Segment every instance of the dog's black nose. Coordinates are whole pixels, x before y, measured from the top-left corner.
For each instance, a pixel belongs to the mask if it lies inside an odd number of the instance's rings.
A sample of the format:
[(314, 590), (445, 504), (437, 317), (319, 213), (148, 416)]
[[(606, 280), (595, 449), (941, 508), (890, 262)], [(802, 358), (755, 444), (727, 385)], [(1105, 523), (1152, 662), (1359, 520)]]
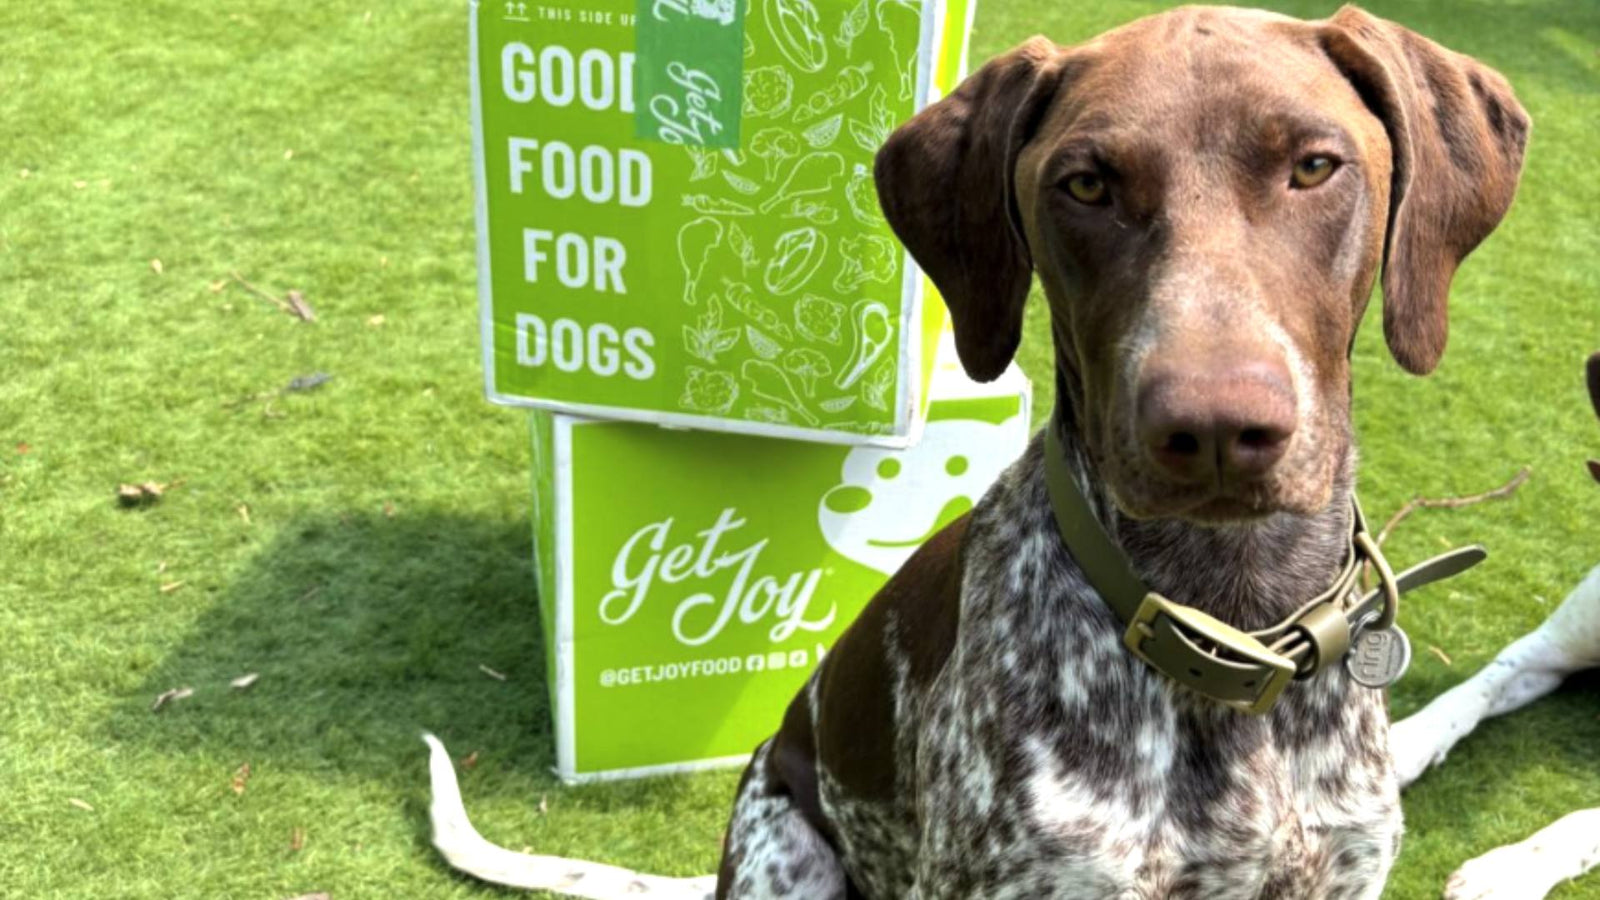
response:
[(1287, 368), (1269, 361), (1220, 362), (1214, 365), (1165, 364), (1148, 370), (1138, 390), (1136, 415), (1139, 437), (1149, 457), (1168, 475), (1187, 483), (1234, 482), (1262, 477), (1282, 458), (1296, 426), (1296, 403)]

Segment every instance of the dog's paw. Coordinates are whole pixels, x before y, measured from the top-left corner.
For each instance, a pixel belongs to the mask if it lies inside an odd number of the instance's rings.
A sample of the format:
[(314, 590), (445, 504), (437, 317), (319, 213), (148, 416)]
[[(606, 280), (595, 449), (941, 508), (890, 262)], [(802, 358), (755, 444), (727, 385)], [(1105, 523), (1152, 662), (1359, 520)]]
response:
[(1389, 740), (1394, 769), (1399, 785), (1403, 788), (1407, 787), (1417, 779), (1429, 768), (1443, 761), (1452, 745), (1432, 716), (1425, 711), (1391, 726)]
[(1447, 881), (1443, 895), (1445, 900), (1537, 900), (1546, 896), (1550, 887), (1542, 877), (1540, 861), (1522, 843), (1497, 848), (1464, 864), (1453, 873)]

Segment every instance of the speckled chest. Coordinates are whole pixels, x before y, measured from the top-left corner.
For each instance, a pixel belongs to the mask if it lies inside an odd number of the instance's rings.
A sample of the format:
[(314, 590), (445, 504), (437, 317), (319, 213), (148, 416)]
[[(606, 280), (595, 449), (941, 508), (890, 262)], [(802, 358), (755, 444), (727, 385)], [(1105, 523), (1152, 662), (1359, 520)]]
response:
[[(937, 679), (920, 685), (901, 677), (894, 686), (897, 790), (893, 801), (858, 802), (823, 770), (820, 794), (853, 880), (872, 897), (957, 898), (1163, 898), (1376, 897), (1397, 849), (1401, 827), (1397, 789), (1388, 761), (1386, 713), (1381, 695), (1352, 684), (1339, 668), (1295, 686), (1268, 717), (1248, 717), (1193, 698), (1152, 672), (1121, 648), (1115, 619), (1084, 582), (1027, 482), (1015, 480), (988, 497), (969, 534), (957, 641)], [(902, 671), (889, 641), (890, 670)]]

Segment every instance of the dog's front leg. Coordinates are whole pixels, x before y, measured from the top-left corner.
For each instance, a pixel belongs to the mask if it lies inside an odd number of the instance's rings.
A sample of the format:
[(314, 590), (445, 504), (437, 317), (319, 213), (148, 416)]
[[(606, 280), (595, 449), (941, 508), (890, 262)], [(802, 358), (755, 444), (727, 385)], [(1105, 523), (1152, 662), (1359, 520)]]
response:
[(1596, 566), (1539, 628), (1512, 643), (1478, 674), (1435, 699), (1422, 710), (1391, 727), (1390, 740), (1397, 776), (1404, 788), (1431, 766), (1443, 760), (1450, 749), (1482, 720), (1515, 710), (1549, 693), (1569, 674), (1600, 665), (1600, 566)]
[(716, 891), (716, 900), (843, 900), (846, 896), (847, 879), (837, 854), (806, 818), (771, 763), (772, 740), (758, 748), (740, 786), (730, 824)]

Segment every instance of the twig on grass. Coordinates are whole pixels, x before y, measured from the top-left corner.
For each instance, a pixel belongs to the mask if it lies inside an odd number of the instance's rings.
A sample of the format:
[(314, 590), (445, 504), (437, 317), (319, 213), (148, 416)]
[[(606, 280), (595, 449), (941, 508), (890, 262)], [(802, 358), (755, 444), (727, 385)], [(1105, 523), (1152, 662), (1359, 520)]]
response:
[(1401, 521), (1417, 509), (1424, 508), (1458, 508), (1494, 499), (1502, 499), (1514, 493), (1531, 476), (1531, 469), (1525, 465), (1509, 481), (1497, 488), (1477, 494), (1461, 497), (1449, 497), (1435, 498), (1415, 497), (1402, 506), (1385, 524), (1376, 538), (1376, 542), (1381, 546), (1392, 531)]
[[(1418, 509), (1431, 508), (1459, 508), (1491, 500), (1507, 498), (1532, 476), (1530, 467), (1524, 465), (1510, 480), (1496, 488), (1473, 495), (1432, 498), (1417, 496), (1408, 501), (1387, 520), (1374, 540), (1380, 547), (1401, 522)], [(1370, 589), (1372, 566), (1369, 561), (1364, 563), (1362, 577), (1363, 589)]]
[(242, 277), (236, 270), (231, 270), (229, 274), (234, 281), (250, 292), (277, 306), (281, 311), (305, 321), (315, 321), (316, 315), (298, 290), (289, 291), (286, 299), (278, 297), (258, 287)]

